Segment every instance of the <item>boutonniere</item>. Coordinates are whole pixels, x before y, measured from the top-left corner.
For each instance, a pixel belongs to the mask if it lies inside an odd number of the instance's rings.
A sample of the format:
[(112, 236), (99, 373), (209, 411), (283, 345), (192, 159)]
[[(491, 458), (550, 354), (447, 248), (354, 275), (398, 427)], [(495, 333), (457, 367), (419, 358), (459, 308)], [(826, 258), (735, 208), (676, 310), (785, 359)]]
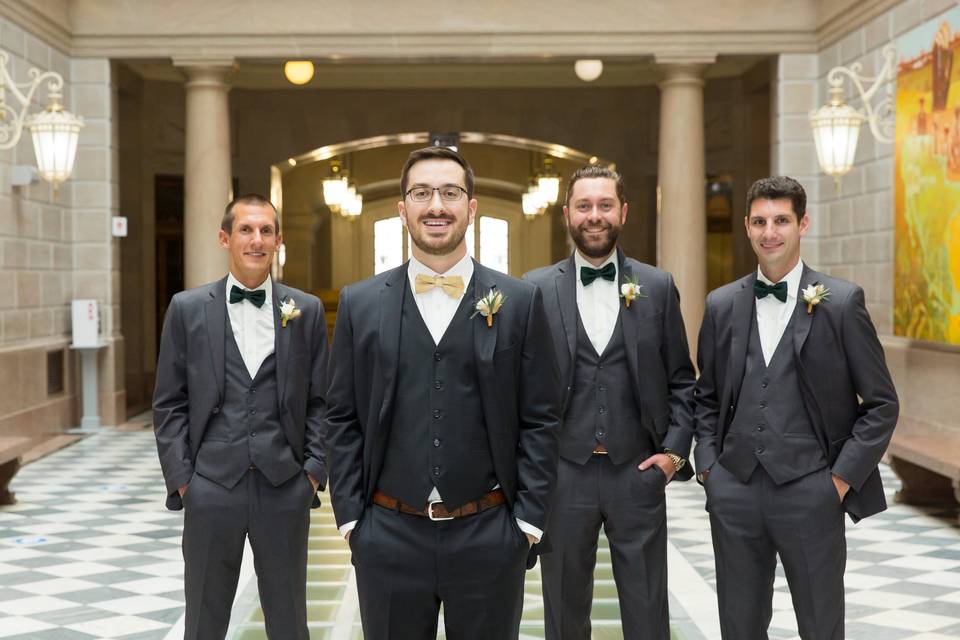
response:
[(294, 299), (289, 297), (281, 302), (280, 313), (281, 325), (284, 329), (289, 321), (298, 317), (301, 315), (300, 309), (296, 307)]
[(620, 290), (620, 297), (624, 298), (626, 307), (629, 308), (632, 301), (639, 298), (646, 298), (647, 296), (642, 290), (643, 285), (634, 279), (628, 279), (628, 281), (622, 284)]
[(802, 290), (802, 299), (807, 305), (807, 313), (811, 314), (814, 306), (819, 304), (829, 298), (831, 292), (826, 286), (820, 283), (816, 283), (807, 287)]
[(471, 319), (478, 314), (482, 315), (485, 319), (488, 327), (493, 327), (493, 316), (498, 313), (506, 299), (504, 295), (498, 291), (490, 289), (486, 296), (479, 299), (475, 304), (475, 312), (471, 315)]

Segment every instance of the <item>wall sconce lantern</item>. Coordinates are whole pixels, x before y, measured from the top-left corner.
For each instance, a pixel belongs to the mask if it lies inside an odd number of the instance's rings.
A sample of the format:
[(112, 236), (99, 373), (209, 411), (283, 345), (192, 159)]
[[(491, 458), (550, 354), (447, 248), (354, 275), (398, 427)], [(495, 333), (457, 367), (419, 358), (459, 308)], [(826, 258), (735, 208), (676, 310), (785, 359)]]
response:
[[(896, 50), (893, 46), (883, 49), (884, 65), (876, 77), (861, 76), (862, 65), (858, 62), (849, 67), (837, 66), (830, 70), (827, 77), (830, 88), (830, 99), (828, 103), (810, 113), (809, 118), (820, 166), (823, 171), (837, 180), (852, 169), (861, 125), (865, 120), (877, 142), (890, 144), (893, 140), (894, 120), (892, 85), (895, 75)], [(847, 104), (843, 100), (845, 77), (849, 79), (863, 105), (863, 112)], [(886, 94), (875, 106), (871, 102), (881, 86), (885, 86)], [(865, 89), (864, 83), (873, 83)]]
[[(79, 131), (84, 125), (82, 117), (77, 116), (64, 109), (61, 100), (64, 81), (58, 73), (51, 71), (42, 72), (35, 68), (29, 70), (30, 81), (23, 83), (15, 83), (8, 69), (9, 57), (6, 52), (0, 51), (0, 149), (11, 149), (20, 141), (24, 126), (30, 131), (36, 158), (38, 174), (53, 185), (55, 193), (59, 184), (69, 178), (72, 172), (76, 154)], [(27, 112), (39, 87), (47, 81), (48, 105), (40, 112), (28, 116)], [(33, 169), (16, 166), (11, 172), (13, 186), (24, 186), (33, 182)], [(13, 96), (19, 107), (8, 104), (5, 97), (9, 94)]]

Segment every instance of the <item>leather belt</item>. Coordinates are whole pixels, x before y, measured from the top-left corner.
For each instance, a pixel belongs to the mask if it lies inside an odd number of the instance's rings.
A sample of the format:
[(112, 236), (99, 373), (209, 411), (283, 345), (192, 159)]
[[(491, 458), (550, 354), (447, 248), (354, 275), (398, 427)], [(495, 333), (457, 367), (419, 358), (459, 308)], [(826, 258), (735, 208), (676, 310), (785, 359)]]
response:
[(593, 450), (593, 455), (607, 455), (608, 452), (604, 445), (598, 443), (595, 447), (594, 452)]
[(402, 513), (427, 517), (434, 521), (445, 520), (450, 520), (455, 518), (473, 515), (491, 508), (506, 503), (506, 498), (502, 489), (495, 489), (485, 494), (478, 499), (466, 503), (454, 510), (449, 510), (439, 501), (430, 502), (426, 508), (417, 508), (402, 502), (377, 490), (373, 493), (373, 503), (382, 507), (393, 510), (398, 510)]

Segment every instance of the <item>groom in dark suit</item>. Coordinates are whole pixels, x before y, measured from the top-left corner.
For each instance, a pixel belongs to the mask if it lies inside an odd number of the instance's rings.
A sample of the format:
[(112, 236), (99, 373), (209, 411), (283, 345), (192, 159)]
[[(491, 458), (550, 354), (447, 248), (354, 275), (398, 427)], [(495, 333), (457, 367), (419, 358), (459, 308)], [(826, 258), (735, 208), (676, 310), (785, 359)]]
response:
[(618, 592), (624, 639), (670, 639), (667, 590), (665, 485), (673, 478), (689, 479), (693, 474), (686, 462), (692, 439), (692, 406), (694, 379), (678, 297), (671, 274), (626, 257), (616, 244), (628, 210), (620, 175), (609, 168), (591, 164), (574, 173), (568, 185), (564, 216), (576, 249), (572, 257), (524, 276), (542, 290), (565, 391), (558, 485), (548, 529), (552, 551), (542, 556), (546, 638), (554, 640), (590, 640), (590, 619), (599, 528), (603, 526), (610, 545), (612, 566)]
[(846, 554), (844, 511), (855, 522), (887, 508), (877, 467), (898, 420), (898, 401), (877, 335), (864, 304), (864, 291), (854, 284), (811, 270), (800, 259), (800, 240), (809, 228), (804, 189), (789, 177), (771, 177), (754, 182), (747, 194), (746, 231), (759, 263), (759, 270), (709, 294), (699, 338), (699, 379), (696, 389), (696, 467), (706, 492), (714, 546), (722, 637), (727, 640), (765, 640), (771, 617), (776, 555), (780, 556), (790, 588), (800, 635), (805, 640), (844, 640), (844, 573)]
[(437, 632), (439, 608), (442, 602), (447, 639), (507, 640), (517, 638), (523, 598), (524, 573), (530, 545), (543, 535), (556, 474), (559, 415), (558, 373), (539, 291), (533, 286), (484, 267), (468, 256), (464, 235), (476, 212), (471, 167), (458, 153), (440, 146), (413, 151), (402, 170), (399, 214), (412, 240), (410, 261), (397, 268), (341, 290), (332, 351), (327, 415), (332, 503), (340, 530), (348, 538), (355, 566), (364, 636), (368, 639), (434, 640)]
[(168, 310), (161, 339), (154, 398), (154, 425), (160, 461), (168, 493), (167, 508), (185, 511), (183, 541), (186, 604), (185, 639), (214, 640), (226, 635), (246, 537), (252, 548), (268, 638), (308, 640), (305, 597), (307, 544), (310, 505), (319, 506), (316, 494), (327, 478), (322, 437), (327, 336), (322, 303), (315, 297), (273, 281), (269, 270), (281, 240), (276, 210), (266, 198), (251, 194), (235, 199), (227, 207), (221, 223), (220, 245), (229, 252), (229, 272), (222, 280), (174, 295)]

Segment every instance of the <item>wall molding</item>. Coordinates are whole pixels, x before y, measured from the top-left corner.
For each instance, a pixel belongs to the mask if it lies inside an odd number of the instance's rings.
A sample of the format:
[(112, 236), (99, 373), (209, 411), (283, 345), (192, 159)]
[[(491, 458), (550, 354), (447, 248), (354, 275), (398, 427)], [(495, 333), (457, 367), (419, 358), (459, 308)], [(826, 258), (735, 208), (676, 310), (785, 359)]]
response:
[(64, 27), (33, 6), (31, 3), (20, 0), (0, 0), (0, 15), (16, 24), (48, 45), (68, 55), (72, 53), (72, 34)]
[(832, 18), (819, 25), (816, 34), (816, 50), (819, 51), (837, 42), (855, 30), (864, 26), (877, 17), (890, 10), (902, 2), (900, 0), (861, 0), (863, 1), (852, 4)]

